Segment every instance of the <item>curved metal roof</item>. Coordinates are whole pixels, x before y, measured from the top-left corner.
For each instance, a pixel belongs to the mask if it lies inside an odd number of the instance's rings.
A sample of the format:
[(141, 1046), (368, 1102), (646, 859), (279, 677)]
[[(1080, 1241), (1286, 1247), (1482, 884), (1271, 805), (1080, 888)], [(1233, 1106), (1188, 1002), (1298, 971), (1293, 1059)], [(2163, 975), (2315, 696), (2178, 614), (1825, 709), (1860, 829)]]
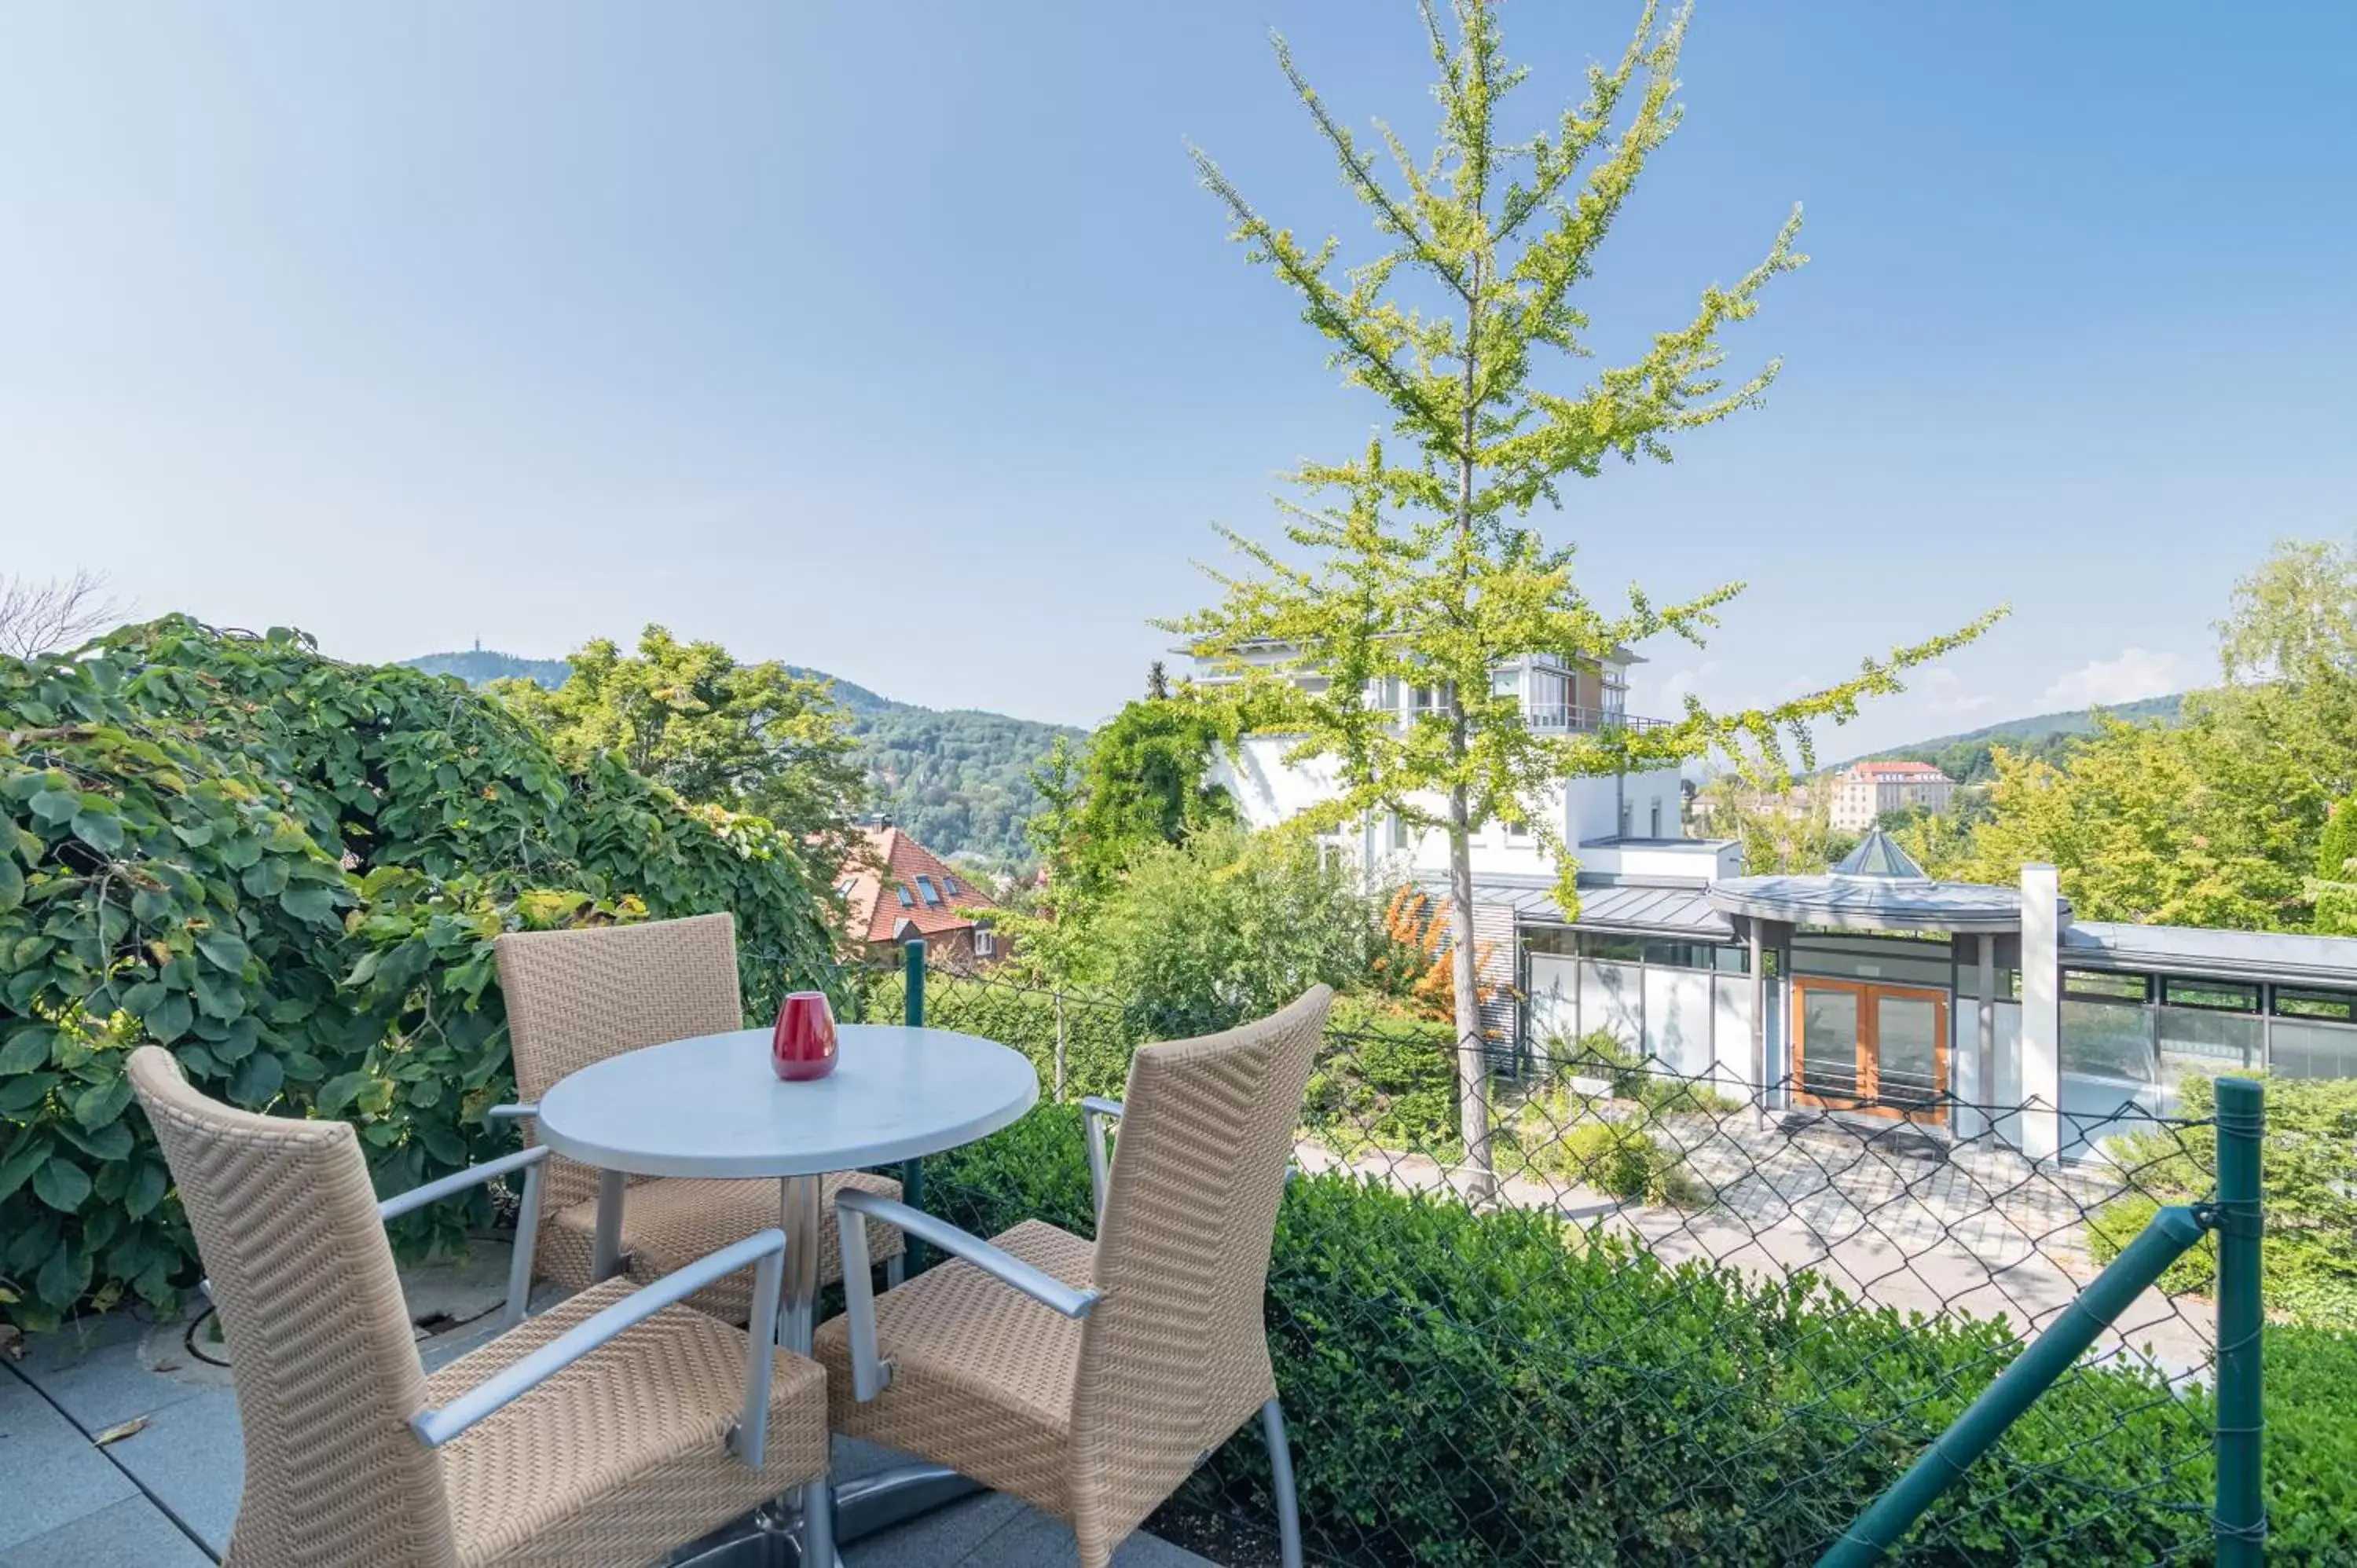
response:
[(1709, 888), (1710, 904), (1722, 914), (1847, 929), (2007, 933), (2020, 929), (2020, 894), (2017, 888), (1933, 880), (1878, 828), (1833, 871), (1818, 875), (1748, 876), (1717, 882)]

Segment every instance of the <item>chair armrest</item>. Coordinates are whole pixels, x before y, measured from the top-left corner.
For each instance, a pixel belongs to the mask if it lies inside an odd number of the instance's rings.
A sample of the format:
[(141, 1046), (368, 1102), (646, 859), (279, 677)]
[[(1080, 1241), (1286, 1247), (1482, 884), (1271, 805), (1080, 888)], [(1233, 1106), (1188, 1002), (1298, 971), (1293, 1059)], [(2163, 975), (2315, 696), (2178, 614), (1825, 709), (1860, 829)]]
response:
[(1107, 1142), (1105, 1122), (1125, 1116), (1125, 1102), (1100, 1096), (1086, 1096), (1081, 1100), (1086, 1151), (1092, 1191), (1092, 1209), (1097, 1226), (1102, 1229), (1109, 1187), (1111, 1152)]
[(847, 1335), (853, 1368), (855, 1397), (862, 1402), (877, 1398), (889, 1384), (890, 1364), (880, 1358), (877, 1348), (876, 1308), (865, 1225), (868, 1219), (893, 1226), (975, 1266), (992, 1277), (1067, 1317), (1086, 1318), (1101, 1297), (1097, 1291), (1077, 1289), (999, 1248), (942, 1219), (879, 1194), (848, 1187), (837, 1191), (835, 1202), (842, 1256)]
[(487, 1121), (536, 1118), (538, 1112), (537, 1103), (502, 1103), (489, 1108), (483, 1114)]
[(520, 1169), (525, 1171), (516, 1230), (513, 1240), (502, 1326), (510, 1329), (522, 1322), (526, 1315), (536, 1249), (541, 1202), (542, 1165), (550, 1151), (545, 1145), (533, 1145), (462, 1170), (379, 1203), (380, 1221), (386, 1221)]
[(763, 1461), (786, 1237), (773, 1227), (691, 1262), (612, 1304), (439, 1408), (425, 1408), (410, 1420), (412, 1430), (427, 1447), (438, 1447), (626, 1331), (731, 1273), (758, 1264), (748, 1340), (743, 1411), (728, 1439), (731, 1450), (748, 1466), (758, 1469)]
[(537, 1184), (539, 1165), (550, 1152), (545, 1145), (534, 1145), (468, 1167), (379, 1202), (380, 1220), (391, 1219), (521, 1169), (526, 1170), (527, 1186)]

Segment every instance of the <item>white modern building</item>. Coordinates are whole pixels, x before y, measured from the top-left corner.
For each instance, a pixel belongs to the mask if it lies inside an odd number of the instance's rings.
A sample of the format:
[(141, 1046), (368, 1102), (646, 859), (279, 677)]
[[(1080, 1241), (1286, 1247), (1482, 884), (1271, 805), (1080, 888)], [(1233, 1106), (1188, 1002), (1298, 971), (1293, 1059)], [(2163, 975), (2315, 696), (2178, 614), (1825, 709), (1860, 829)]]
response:
[[(1576, 910), (1557, 900), (1558, 869), (1532, 836), (1491, 823), (1474, 845), (1475, 928), (1501, 998), (1486, 1018), (1501, 1073), (1534, 1073), (1579, 1036), (1601, 1030), (1667, 1069), (1713, 1081), (1773, 1112), (1902, 1124), (1943, 1139), (1995, 1138), (2036, 1159), (2094, 1157), (2103, 1138), (2175, 1110), (2178, 1083), (2190, 1075), (2261, 1069), (2280, 1077), (2357, 1078), (2357, 940), (2075, 921), (2051, 866), (2026, 866), (2016, 888), (1932, 880), (1867, 819), (1867, 838), (1839, 867), (1821, 875), (1747, 875), (1734, 842), (1684, 839), (1674, 769), (1565, 782), (1545, 802), (1549, 822), (1577, 856)], [(1533, 721), (1584, 729), (1647, 723), (1623, 709), (1628, 654), (1588, 671), (1537, 657), (1499, 669), (1500, 691), (1515, 690)], [(1333, 795), (1333, 772), (1323, 761), (1287, 764), (1288, 737), (1254, 735), (1213, 768), (1254, 826), (1269, 826)], [(1391, 821), (1360, 824), (1339, 840), (1371, 874), (1405, 876), (1445, 892), (1446, 847), (1437, 832), (1417, 835)], [(1431, 695), (1403, 690), (1383, 694), (1407, 718)]]
[(1836, 775), (1831, 793), (1830, 825), (1837, 831), (1861, 833), (1873, 827), (1885, 813), (1920, 808), (1938, 814), (1947, 811), (1956, 783), (1937, 768), (1919, 761), (1862, 761)]

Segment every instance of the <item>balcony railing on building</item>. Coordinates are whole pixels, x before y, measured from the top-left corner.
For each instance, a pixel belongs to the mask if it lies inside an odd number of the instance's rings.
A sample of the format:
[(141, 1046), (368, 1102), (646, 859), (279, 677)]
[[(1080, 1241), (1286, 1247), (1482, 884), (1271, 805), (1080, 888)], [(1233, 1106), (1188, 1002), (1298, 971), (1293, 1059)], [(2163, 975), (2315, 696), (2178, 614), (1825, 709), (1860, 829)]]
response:
[(1671, 721), (1629, 714), (1624, 711), (1570, 704), (1532, 704), (1524, 709), (1525, 723), (1532, 730), (1587, 733), (1614, 728), (1642, 731), (1667, 726)]

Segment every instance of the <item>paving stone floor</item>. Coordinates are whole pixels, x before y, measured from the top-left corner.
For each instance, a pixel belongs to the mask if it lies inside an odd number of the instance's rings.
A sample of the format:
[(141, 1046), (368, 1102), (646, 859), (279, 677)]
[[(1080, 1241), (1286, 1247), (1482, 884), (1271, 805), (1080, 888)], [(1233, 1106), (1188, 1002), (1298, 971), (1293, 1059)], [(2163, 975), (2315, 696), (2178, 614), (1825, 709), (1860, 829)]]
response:
[[(242, 1481), (242, 1457), (234, 1392), (226, 1372), (188, 1353), (188, 1319), (162, 1324), (125, 1310), (29, 1338), (21, 1362), (0, 1359), (0, 1568), (207, 1568), (225, 1548)], [(1008, 1498), (981, 1494), (842, 1550), (844, 1568), (1060, 1568), (1078, 1562), (1070, 1530)], [(483, 1283), (503, 1276), (504, 1262), (482, 1247), (470, 1266), (454, 1275), (412, 1282), (411, 1304), (478, 1311)], [(1211, 1568), (1204, 1559), (1141, 1533), (1116, 1556), (1118, 1568)], [(429, 1369), (482, 1342), (490, 1328), (457, 1328), (421, 1344)], [(883, 1450), (838, 1439), (837, 1473), (848, 1478), (896, 1461)]]

